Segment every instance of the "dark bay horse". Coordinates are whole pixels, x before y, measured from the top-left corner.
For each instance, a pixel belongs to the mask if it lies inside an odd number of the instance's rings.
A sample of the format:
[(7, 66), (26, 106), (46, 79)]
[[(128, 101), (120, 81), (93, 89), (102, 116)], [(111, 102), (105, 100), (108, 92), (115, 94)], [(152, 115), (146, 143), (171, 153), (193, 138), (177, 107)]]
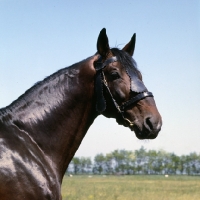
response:
[(152, 139), (156, 138), (161, 128), (162, 122), (161, 117), (156, 107), (152, 93), (148, 91), (143, 82), (141, 74), (132, 58), (135, 46), (135, 33), (128, 44), (121, 50), (116, 48), (110, 49), (105, 29), (102, 29), (99, 35), (97, 43), (97, 54), (69, 67), (60, 70), (35, 85), (26, 92), (10, 105), (0, 110), (0, 200), (61, 200), (61, 192), (60, 194), (62, 180), (69, 163), (77, 150), (87, 131), (97, 116), (101, 114), (109, 118), (116, 118), (118, 123), (130, 128), (136, 135), (140, 139)]

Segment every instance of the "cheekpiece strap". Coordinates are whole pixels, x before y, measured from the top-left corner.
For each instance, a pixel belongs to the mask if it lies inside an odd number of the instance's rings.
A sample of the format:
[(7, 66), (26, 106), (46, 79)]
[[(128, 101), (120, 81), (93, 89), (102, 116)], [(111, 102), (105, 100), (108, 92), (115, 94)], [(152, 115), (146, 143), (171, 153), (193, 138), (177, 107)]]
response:
[[(103, 80), (103, 69), (109, 64), (117, 61), (117, 57), (112, 57), (108, 59), (104, 62), (102, 62), (102, 57), (100, 57), (97, 62), (95, 62), (94, 66), (96, 70), (95, 88), (96, 94), (96, 109), (98, 113), (102, 113), (106, 108), (106, 101), (104, 97), (103, 90), (103, 84), (105, 84)], [(109, 90), (108, 86), (105, 87)]]

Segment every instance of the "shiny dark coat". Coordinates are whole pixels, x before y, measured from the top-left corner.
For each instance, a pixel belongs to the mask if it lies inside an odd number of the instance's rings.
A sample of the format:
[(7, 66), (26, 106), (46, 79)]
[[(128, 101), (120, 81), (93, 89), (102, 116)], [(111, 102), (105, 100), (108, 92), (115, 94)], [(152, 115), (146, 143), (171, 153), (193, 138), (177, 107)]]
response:
[(0, 200), (20, 200), (24, 199), (29, 200), (36, 199), (40, 200), (45, 199), (61, 199), (60, 192), (60, 187), (63, 176), (69, 163), (80, 144), (86, 132), (96, 116), (94, 113), (94, 79), (95, 71), (93, 65), (98, 56), (94, 56), (82, 62), (60, 71), (54, 74), (37, 84), (9, 106), (0, 110)]

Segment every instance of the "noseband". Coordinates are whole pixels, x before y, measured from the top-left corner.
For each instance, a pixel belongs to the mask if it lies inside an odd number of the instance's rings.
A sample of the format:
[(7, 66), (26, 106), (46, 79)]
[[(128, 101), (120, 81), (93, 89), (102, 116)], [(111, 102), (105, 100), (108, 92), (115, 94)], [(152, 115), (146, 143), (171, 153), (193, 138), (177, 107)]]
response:
[(142, 99), (146, 98), (147, 97), (153, 97), (153, 95), (151, 92), (145, 91), (138, 93), (138, 94), (127, 101), (122, 103), (123, 104), (119, 105), (118, 104), (114, 98), (108, 86), (103, 70), (105, 67), (111, 63), (118, 61), (117, 57), (115, 56), (103, 61), (102, 63), (102, 58), (101, 56), (95, 64), (96, 74), (96, 84), (95, 86), (96, 90), (97, 102), (97, 106), (96, 108), (99, 113), (102, 113), (106, 108), (106, 103), (104, 99), (103, 92), (103, 87), (104, 85), (106, 89), (111, 98), (113, 103), (114, 103), (116, 110), (117, 108), (118, 113), (120, 113), (123, 119), (129, 123), (129, 126), (133, 126), (134, 125), (131, 121), (124, 117), (124, 113), (126, 109)]

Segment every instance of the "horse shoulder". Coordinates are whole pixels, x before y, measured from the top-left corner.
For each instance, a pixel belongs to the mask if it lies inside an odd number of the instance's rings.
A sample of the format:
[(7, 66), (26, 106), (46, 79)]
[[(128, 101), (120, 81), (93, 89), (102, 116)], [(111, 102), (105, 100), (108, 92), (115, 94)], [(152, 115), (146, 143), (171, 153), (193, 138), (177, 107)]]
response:
[(41, 199), (60, 199), (60, 185), (54, 172), (48, 161), (35, 143), (29, 138), (25, 132), (20, 130), (14, 126), (6, 126), (0, 122), (0, 189), (0, 200), (9, 199), (17, 199), (15, 200), (24, 199), (38, 199), (39, 195)]

